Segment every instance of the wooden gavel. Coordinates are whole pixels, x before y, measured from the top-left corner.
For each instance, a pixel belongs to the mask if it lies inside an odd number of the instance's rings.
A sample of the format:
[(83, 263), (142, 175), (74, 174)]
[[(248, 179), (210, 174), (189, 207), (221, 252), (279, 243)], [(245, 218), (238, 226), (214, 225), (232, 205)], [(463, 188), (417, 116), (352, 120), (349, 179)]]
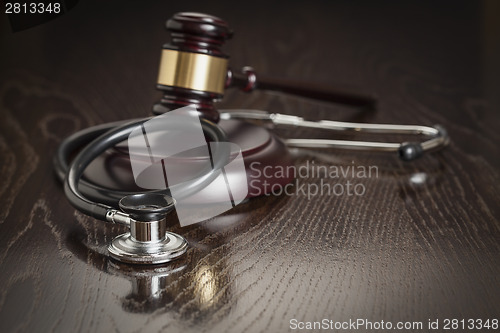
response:
[(229, 56), (223, 53), (221, 48), (227, 39), (231, 38), (233, 33), (225, 21), (213, 16), (199, 13), (178, 13), (166, 22), (166, 28), (170, 31), (171, 41), (163, 46), (157, 86), (164, 94), (160, 102), (154, 105), (153, 114), (161, 114), (188, 105), (194, 105), (204, 118), (215, 122), (219, 121), (219, 114), (213, 103), (222, 100), (226, 88), (237, 87), (248, 93), (256, 89), (277, 91), (314, 99), (358, 107), (374, 108), (376, 103), (376, 96), (335, 87), (326, 87), (315, 83), (284, 80), (257, 75), (254, 69), (250, 67), (244, 67), (240, 73), (234, 72), (228, 66)]

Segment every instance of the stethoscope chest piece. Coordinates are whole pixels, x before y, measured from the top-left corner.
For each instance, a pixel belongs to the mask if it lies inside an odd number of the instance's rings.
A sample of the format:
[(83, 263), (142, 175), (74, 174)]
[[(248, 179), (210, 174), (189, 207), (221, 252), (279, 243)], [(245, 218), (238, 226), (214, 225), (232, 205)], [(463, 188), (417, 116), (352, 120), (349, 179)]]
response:
[(166, 221), (165, 216), (174, 208), (174, 200), (169, 196), (157, 193), (145, 193), (139, 194), (129, 195), (120, 200), (119, 204), (121, 209), (130, 216), (130, 232), (120, 235), (114, 239), (108, 248), (111, 257), (122, 262), (136, 264), (158, 264), (168, 262), (177, 258), (186, 252), (188, 243), (183, 237), (174, 233), (166, 231)]

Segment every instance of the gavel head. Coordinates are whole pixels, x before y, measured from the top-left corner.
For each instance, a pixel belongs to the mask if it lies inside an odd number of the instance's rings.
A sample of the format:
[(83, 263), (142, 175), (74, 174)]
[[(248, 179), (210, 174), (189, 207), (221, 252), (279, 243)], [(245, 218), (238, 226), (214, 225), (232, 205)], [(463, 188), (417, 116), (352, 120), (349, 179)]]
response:
[(231, 37), (232, 33), (226, 22), (216, 17), (204, 14), (194, 13), (178, 13), (166, 22), (166, 28), (170, 31), (171, 42), (163, 45), (157, 87), (164, 95), (160, 102), (154, 105), (153, 114), (161, 114), (188, 105), (194, 105), (204, 118), (215, 122), (219, 121), (219, 114), (214, 106), (214, 102), (222, 98), (228, 77), (228, 56), (222, 52), (221, 48), (225, 41)]

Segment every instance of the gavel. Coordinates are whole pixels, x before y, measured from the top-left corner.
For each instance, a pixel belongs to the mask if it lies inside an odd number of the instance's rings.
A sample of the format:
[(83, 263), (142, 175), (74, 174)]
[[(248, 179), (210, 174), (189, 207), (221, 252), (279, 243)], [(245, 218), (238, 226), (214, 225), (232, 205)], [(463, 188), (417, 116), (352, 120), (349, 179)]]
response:
[(176, 14), (166, 22), (166, 28), (170, 31), (171, 42), (163, 45), (157, 87), (164, 95), (160, 102), (153, 106), (153, 114), (160, 114), (189, 105), (194, 105), (203, 117), (214, 122), (219, 122), (219, 114), (213, 103), (222, 99), (227, 88), (237, 87), (246, 92), (250, 92), (257, 89), (277, 91), (309, 98), (363, 108), (374, 108), (377, 100), (375, 96), (371, 94), (346, 90), (339, 87), (328, 87), (315, 83), (285, 80), (258, 75), (252, 67), (246, 66), (239, 72), (232, 71), (229, 67), (229, 56), (220, 49), (225, 42), (232, 37), (233, 33), (225, 21), (217, 17), (205, 14), (185, 12)]
[[(163, 96), (152, 108), (153, 113), (158, 115), (190, 105), (194, 106), (199, 116), (216, 124), (227, 135), (227, 141), (234, 143), (241, 148), (247, 170), (248, 184), (257, 189), (249, 192), (249, 196), (257, 196), (269, 193), (269, 187), (265, 187), (265, 182), (271, 185), (284, 186), (292, 181), (293, 176), (263, 178), (263, 171), (258, 168), (287, 168), (293, 165), (294, 161), (287, 147), (312, 148), (330, 148), (359, 150), (397, 152), (402, 160), (412, 160), (421, 156), (424, 150), (431, 150), (445, 146), (448, 140), (444, 129), (413, 125), (389, 125), (350, 123), (326, 120), (313, 122), (291, 115), (271, 114), (266, 112), (251, 110), (240, 110), (220, 114), (214, 104), (223, 98), (226, 88), (237, 87), (248, 93), (256, 89), (272, 90), (367, 109), (375, 107), (377, 100), (374, 95), (304, 82), (294, 82), (260, 76), (251, 67), (244, 67), (241, 73), (235, 73), (229, 67), (229, 57), (221, 49), (224, 43), (232, 36), (232, 32), (225, 21), (210, 15), (195, 13), (178, 13), (166, 21), (166, 27), (171, 36), (171, 41), (163, 46), (157, 85)], [(429, 136), (430, 140), (420, 143), (374, 142), (321, 139), (279, 138), (266, 127), (240, 119), (270, 121), (271, 125), (288, 125), (305, 127), (315, 130), (332, 130), (338, 133), (347, 131), (386, 134), (412, 134)], [(97, 186), (130, 191), (139, 191), (131, 173), (127, 147), (122, 144), (105, 156), (98, 157), (89, 167), (85, 173), (86, 179)], [(107, 199), (99, 197), (100, 201)]]

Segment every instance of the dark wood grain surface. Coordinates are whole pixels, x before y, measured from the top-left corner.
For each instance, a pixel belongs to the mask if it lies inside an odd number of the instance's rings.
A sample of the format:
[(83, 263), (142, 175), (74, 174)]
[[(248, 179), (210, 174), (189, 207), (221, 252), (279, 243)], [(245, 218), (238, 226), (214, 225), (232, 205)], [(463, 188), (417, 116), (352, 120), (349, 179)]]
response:
[[(500, 200), (499, 179), (500, 13), (498, 1), (378, 1), (258, 2), (214, 4), (208, 1), (126, 1), (102, 2), (82, 0), (72, 11), (50, 22), (25, 31), (11, 33), (5, 15), (1, 16), (0, 72), (0, 332), (111, 332), (199, 331), (216, 332), (289, 332), (291, 319), (302, 321), (365, 319), (373, 321), (422, 321), (426, 332), (428, 320), (500, 318)], [(366, 191), (363, 196), (326, 195), (309, 198), (301, 194), (255, 198), (210, 221), (183, 229), (173, 222), (170, 228), (186, 237), (191, 245), (184, 259), (160, 269), (143, 271), (109, 261), (104, 247), (124, 229), (85, 217), (70, 206), (52, 172), (51, 159), (59, 142), (67, 135), (94, 124), (148, 115), (160, 94), (154, 89), (161, 46), (169, 38), (163, 27), (164, 21), (178, 11), (202, 11), (227, 19), (236, 35), (225, 47), (234, 69), (249, 64), (265, 75), (323, 83), (359, 86), (380, 96), (380, 106), (376, 112), (358, 112), (348, 108), (275, 94), (228, 91), (220, 107), (262, 109), (308, 117), (391, 123), (443, 124), (453, 140), (447, 149), (412, 163), (402, 163), (394, 156), (326, 150), (293, 150), (297, 165), (354, 166), (377, 166), (378, 177), (325, 179), (332, 184), (351, 181), (364, 185)], [(320, 184), (322, 177), (299, 177), (299, 185)], [(317, 133), (303, 130), (283, 133), (308, 137)]]

